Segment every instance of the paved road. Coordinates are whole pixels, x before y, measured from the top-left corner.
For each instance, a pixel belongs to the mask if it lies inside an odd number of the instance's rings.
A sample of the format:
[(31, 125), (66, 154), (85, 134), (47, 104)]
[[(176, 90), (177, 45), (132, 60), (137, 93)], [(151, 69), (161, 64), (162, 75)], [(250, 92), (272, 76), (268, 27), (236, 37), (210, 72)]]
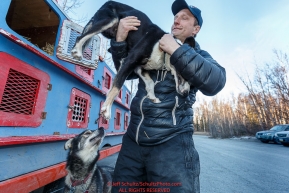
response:
[(201, 193), (289, 193), (289, 148), (281, 145), (271, 144), (265, 144), (255, 140), (244, 140), (222, 139), (209, 139), (208, 137), (196, 135), (194, 137), (196, 149), (198, 150), (201, 162), (201, 177), (200, 175), (201, 189)]
[[(201, 162), (201, 173), (200, 177), (201, 189), (201, 193), (289, 193), (289, 147), (285, 147), (281, 145), (271, 144), (265, 144), (256, 140), (248, 139), (239, 140), (227, 139), (211, 139), (206, 136), (196, 135), (194, 137), (196, 149), (198, 150)], [(117, 157), (117, 153), (99, 162), (99, 165), (107, 165), (114, 166)]]

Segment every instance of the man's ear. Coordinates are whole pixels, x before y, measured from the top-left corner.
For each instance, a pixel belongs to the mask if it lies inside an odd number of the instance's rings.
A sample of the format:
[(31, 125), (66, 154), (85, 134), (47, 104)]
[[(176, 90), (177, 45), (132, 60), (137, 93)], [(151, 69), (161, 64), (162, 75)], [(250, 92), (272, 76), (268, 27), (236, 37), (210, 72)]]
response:
[(66, 143), (65, 142), (64, 149), (67, 150), (72, 147), (72, 142), (74, 138), (69, 139)]
[(199, 25), (195, 25), (197, 26), (194, 26), (194, 30), (192, 36), (197, 35), (199, 32), (201, 27)]

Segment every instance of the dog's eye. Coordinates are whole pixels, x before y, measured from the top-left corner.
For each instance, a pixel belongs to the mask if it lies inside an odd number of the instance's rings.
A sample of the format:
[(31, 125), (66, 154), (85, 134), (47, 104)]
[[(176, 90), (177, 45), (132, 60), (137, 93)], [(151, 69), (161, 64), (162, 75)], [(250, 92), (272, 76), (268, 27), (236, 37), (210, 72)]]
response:
[(87, 137), (92, 133), (89, 129), (88, 131), (87, 131), (83, 134), (86, 138)]
[(88, 134), (84, 134), (83, 137), (87, 138), (91, 135), (87, 133)]

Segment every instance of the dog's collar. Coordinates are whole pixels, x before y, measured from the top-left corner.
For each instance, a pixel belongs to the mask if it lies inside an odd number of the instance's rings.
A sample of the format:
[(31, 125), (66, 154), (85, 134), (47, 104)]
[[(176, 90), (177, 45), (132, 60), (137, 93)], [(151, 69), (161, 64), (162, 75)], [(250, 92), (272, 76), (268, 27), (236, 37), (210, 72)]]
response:
[(91, 173), (90, 173), (86, 176), (88, 177), (86, 177), (82, 180), (74, 180), (71, 178), (70, 177), (71, 183), (71, 187), (74, 187), (80, 185), (85, 184), (87, 180), (88, 180), (91, 175)]

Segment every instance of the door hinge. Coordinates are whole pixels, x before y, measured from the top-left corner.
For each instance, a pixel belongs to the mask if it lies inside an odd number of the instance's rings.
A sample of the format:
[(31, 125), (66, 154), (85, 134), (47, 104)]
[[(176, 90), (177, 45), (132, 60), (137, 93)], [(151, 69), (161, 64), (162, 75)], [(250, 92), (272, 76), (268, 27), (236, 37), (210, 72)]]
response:
[(47, 90), (51, 91), (52, 89), (52, 84), (48, 84), (47, 86)]
[(46, 119), (47, 113), (48, 112), (42, 112), (41, 115), (41, 119)]

